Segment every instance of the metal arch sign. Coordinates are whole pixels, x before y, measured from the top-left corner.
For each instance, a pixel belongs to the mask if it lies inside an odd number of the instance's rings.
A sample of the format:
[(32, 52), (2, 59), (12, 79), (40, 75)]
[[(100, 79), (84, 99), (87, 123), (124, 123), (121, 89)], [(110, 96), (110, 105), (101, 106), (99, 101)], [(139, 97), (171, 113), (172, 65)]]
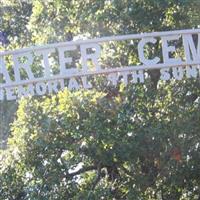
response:
[[(165, 81), (172, 78), (180, 80), (185, 76), (189, 78), (196, 78), (200, 76), (200, 29), (194, 29), (190, 30), (183, 30), (135, 34), (107, 37), (85, 40), (81, 40), (38, 46), (11, 51), (0, 52), (0, 72), (1, 76), (0, 91), (0, 100), (13, 100), (23, 96), (36, 95), (43, 95), (47, 93), (56, 93), (58, 90), (66, 88), (72, 89), (85, 88), (91, 88), (92, 86), (87, 79), (88, 76), (93, 76), (101, 74), (105, 74), (107, 76), (108, 80), (115, 84), (119, 81), (119, 77), (123, 77), (121, 79), (126, 85), (128, 82), (128, 76), (131, 76), (131, 80), (133, 83), (144, 82), (145, 78), (144, 70), (160, 69), (160, 79)], [(137, 41), (138, 59), (143, 64), (111, 68), (102, 68), (99, 61), (101, 54), (102, 43), (113, 41), (127, 41), (125, 40)], [(150, 43), (152, 47), (157, 42), (161, 43), (161, 53), (162, 57), (154, 56), (151, 58), (146, 57), (144, 50)], [(38, 77), (35, 76), (33, 68), (33, 64), (36, 57), (40, 57), (41, 70), (43, 71), (42, 76)], [(181, 41), (184, 54), (184, 59), (174, 56), (177, 47), (175, 46), (176, 41)], [(67, 66), (72, 65), (73, 59), (73, 52), (79, 51), (80, 57), (79, 67), (75, 67), (67, 68)], [(10, 58), (12, 65), (13, 76), (11, 78), (6, 61)], [(52, 62), (57, 62), (59, 66), (59, 70), (56, 74), (52, 72)], [(81, 85), (76, 79), (77, 77), (81, 77)], [(93, 68), (89, 67), (88, 60), (93, 64)], [(193, 41), (195, 36), (197, 42)], [(25, 79), (22, 74), (26, 74)], [(66, 85), (66, 79), (68, 80)]]

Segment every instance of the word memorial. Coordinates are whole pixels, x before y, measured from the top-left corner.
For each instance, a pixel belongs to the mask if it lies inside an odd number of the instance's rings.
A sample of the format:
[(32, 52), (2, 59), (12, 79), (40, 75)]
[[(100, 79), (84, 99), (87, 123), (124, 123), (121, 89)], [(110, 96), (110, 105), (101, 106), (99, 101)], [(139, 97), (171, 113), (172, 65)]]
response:
[[(127, 84), (130, 76), (133, 83), (144, 82), (146, 75), (146, 71), (154, 69), (160, 70), (160, 79), (166, 81), (172, 79), (180, 80), (184, 77), (191, 78), (198, 78), (200, 74), (200, 29), (193, 30), (183, 30), (163, 32), (146, 33), (108, 37), (85, 40), (79, 40), (54, 44), (50, 44), (43, 46), (39, 46), (11, 51), (0, 52), (0, 100), (13, 100), (22, 96), (37, 95), (43, 95), (49, 93), (55, 93), (65, 88), (73, 89), (84, 88), (91, 88), (92, 86), (87, 77), (101, 74), (106, 76), (107, 80), (115, 85), (119, 80)], [(136, 45), (137, 56), (140, 64), (120, 67), (102, 67), (100, 63), (101, 56), (101, 52), (103, 48), (103, 44), (111, 42), (122, 42), (129, 41), (128, 45)], [(154, 53), (150, 57), (147, 51), (148, 49)], [(75, 63), (75, 60), (78, 56), (78, 63)], [(156, 47), (159, 51), (153, 51)]]

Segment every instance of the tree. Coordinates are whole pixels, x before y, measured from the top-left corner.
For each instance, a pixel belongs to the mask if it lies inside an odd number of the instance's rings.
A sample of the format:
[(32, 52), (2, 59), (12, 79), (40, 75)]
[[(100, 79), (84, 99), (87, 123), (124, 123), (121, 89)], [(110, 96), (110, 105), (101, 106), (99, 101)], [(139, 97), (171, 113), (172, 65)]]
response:
[[(13, 199), (22, 194), (24, 199), (99, 199), (103, 198), (110, 199), (159, 199), (157, 195), (162, 195), (162, 199), (180, 199), (182, 195), (190, 195), (189, 199), (196, 199), (199, 192), (199, 139), (199, 101), (193, 102), (185, 93), (189, 90), (197, 90), (196, 95), (200, 92), (190, 79), (183, 85), (161, 86), (154, 95), (150, 92), (145, 92), (145, 86), (138, 84), (135, 88), (131, 86), (127, 89), (122, 87), (117, 95), (111, 98), (107, 94), (94, 91), (62, 92), (58, 95), (41, 100), (33, 99), (22, 100), (17, 113), (17, 120), (13, 123), (12, 136), (9, 140), (9, 150), (3, 164), (1, 180), (5, 185), (1, 192), (2, 198), (8, 198), (14, 194)], [(10, 188), (10, 183), (17, 185)], [(5, 167), (7, 161), (9, 166)], [(179, 93), (176, 87), (180, 88)]]
[[(1, 17), (0, 22), (0, 49), (1, 51), (5, 50), (9, 50), (24, 47), (30, 44), (31, 34), (26, 27), (30, 17), (32, 9), (32, 4), (27, 1), (17, 1), (12, 0), (8, 1), (1, 1), (0, 12)], [(0, 113), (1, 117), (0, 128), (0, 148), (6, 148), (7, 139), (10, 132), (9, 128), (9, 124), (14, 121), (13, 120), (15, 111), (16, 113), (17, 106), (15, 102), (9, 102), (3, 101), (5, 102), (0, 102)], [(11, 63), (8, 67), (11, 72)]]
[[(0, 198), (5, 199), (53, 199), (123, 199), (166, 200), (170, 199), (177, 200), (194, 200), (200, 198), (199, 150), (200, 118), (200, 84), (199, 79), (185, 79), (178, 81), (162, 82), (158, 80), (159, 75), (155, 72), (150, 74), (145, 84), (130, 84), (126, 88), (122, 83), (115, 88), (109, 85), (103, 85), (96, 80), (96, 89), (85, 91), (70, 92), (66, 90), (57, 95), (40, 98), (35, 97), (20, 100), (15, 120), (11, 127), (11, 135), (8, 142), (8, 149), (1, 152), (0, 173)], [(32, 2), (33, 11), (27, 23), (31, 34), (30, 43), (52, 42), (66, 40), (66, 36), (81, 34), (90, 37), (127, 33), (166, 30), (197, 27), (199, 16), (196, 12), (198, 2), (180, 1), (176, 0), (164, 1), (155, 0), (151, 1), (144, 0), (140, 1), (64, 1), (60, 0), (54, 1), (46, 1), (36, 0)], [(136, 58), (132, 56), (135, 50), (130, 47), (126, 56), (128, 60), (123, 60), (124, 43), (119, 43), (109, 47), (119, 50), (112, 62), (113, 64), (131, 62)], [(109, 57), (105, 54), (101, 64), (109, 66)]]

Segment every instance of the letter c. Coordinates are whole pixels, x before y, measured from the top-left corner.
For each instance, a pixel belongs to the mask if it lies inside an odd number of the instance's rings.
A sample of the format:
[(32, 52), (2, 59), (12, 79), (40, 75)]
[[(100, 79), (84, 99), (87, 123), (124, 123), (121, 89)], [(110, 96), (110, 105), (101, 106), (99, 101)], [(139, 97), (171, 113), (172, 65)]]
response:
[(140, 61), (146, 65), (151, 65), (156, 64), (161, 60), (157, 57), (156, 57), (153, 59), (149, 59), (145, 58), (144, 53), (144, 47), (147, 43), (151, 43), (155, 44), (157, 40), (155, 38), (151, 37), (147, 38), (145, 38), (141, 39), (139, 43), (138, 44), (138, 52)]

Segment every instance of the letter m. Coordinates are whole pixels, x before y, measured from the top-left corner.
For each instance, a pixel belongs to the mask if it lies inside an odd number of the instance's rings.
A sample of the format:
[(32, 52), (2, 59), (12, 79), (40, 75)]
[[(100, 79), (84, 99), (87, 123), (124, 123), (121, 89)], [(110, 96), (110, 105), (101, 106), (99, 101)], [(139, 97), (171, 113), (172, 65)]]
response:
[(183, 38), (183, 42), (184, 50), (186, 58), (186, 61), (195, 61), (200, 62), (200, 35), (199, 33), (197, 38), (197, 42), (196, 46), (195, 43), (193, 39), (192, 34), (186, 34), (182, 36)]

